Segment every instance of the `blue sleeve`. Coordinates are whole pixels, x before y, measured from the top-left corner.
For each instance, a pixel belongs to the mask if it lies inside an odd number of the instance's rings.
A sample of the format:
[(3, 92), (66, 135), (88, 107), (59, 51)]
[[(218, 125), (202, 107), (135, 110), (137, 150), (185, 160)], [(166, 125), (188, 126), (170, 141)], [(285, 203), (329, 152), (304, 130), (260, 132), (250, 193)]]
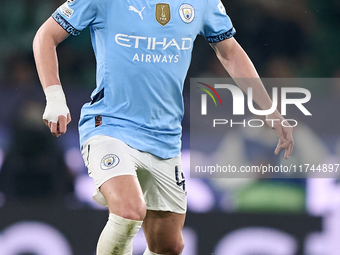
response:
[(104, 1), (92, 0), (67, 0), (64, 4), (59, 7), (52, 15), (55, 21), (61, 26), (70, 34), (75, 36), (79, 35), (81, 31), (85, 28), (89, 26), (100, 26), (103, 22), (103, 14), (102, 10), (103, 10), (102, 6)]
[(206, 8), (203, 23), (202, 29), (200, 34), (204, 36), (209, 43), (214, 43), (233, 37), (236, 32), (229, 17), (226, 13), (224, 6), (220, 0), (207, 0)]

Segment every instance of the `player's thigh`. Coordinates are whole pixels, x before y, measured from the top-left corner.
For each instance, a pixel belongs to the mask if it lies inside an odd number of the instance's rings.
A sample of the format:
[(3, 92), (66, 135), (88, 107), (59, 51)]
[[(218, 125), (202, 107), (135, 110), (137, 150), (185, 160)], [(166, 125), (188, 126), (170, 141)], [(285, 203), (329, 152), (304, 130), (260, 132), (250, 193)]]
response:
[(185, 219), (187, 201), (187, 197), (185, 187), (185, 180), (182, 168), (181, 160), (180, 156), (168, 159), (163, 159), (150, 155), (149, 158), (149, 167), (143, 170), (137, 171), (139, 180), (141, 184), (144, 195), (146, 201), (147, 213), (143, 223), (143, 227), (148, 245), (149, 249), (156, 254), (162, 254), (169, 255), (180, 254), (184, 246), (182, 231)]
[(89, 174), (95, 182), (96, 188), (93, 199), (100, 204), (109, 207), (110, 212), (118, 215), (122, 217), (138, 220), (142, 219), (145, 215), (145, 204), (142, 191), (136, 175), (136, 164), (134, 155), (135, 151), (123, 142), (117, 139), (106, 136), (100, 135), (98, 136), (94, 136), (84, 143), (82, 152), (85, 163), (88, 168)]
[(182, 230), (184, 225), (186, 214), (182, 214), (165, 211), (157, 211), (147, 210), (146, 216), (143, 222), (143, 228), (148, 245), (150, 250), (156, 253), (163, 254), (168, 254), (169, 252), (173, 254), (180, 254), (183, 248), (184, 244), (182, 233)]
[(141, 185), (146, 203), (147, 210), (154, 211), (172, 212), (180, 214), (185, 214), (187, 205), (187, 196), (185, 188), (185, 180), (181, 164), (181, 160), (180, 156), (168, 159), (161, 159), (152, 155), (149, 155), (148, 160), (148, 168), (137, 170), (138, 178)]
[(135, 220), (143, 220), (146, 212), (146, 208), (142, 191), (138, 181), (137, 177), (133, 175), (123, 175), (119, 176), (113, 177), (102, 184), (99, 189), (102, 194), (106, 200), (109, 208), (110, 213), (113, 213), (122, 217)]

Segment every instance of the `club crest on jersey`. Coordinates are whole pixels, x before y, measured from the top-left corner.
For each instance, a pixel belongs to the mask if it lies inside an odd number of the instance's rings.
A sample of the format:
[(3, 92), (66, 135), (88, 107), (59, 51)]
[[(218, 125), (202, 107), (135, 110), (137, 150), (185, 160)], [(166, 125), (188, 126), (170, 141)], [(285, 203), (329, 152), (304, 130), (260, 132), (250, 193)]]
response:
[(113, 168), (119, 164), (120, 160), (115, 154), (109, 154), (105, 156), (104, 156), (102, 160), (101, 161), (100, 166), (102, 170), (108, 170), (112, 168)]
[(157, 5), (156, 3), (155, 17), (158, 23), (159, 23), (163, 26), (167, 24), (170, 20), (171, 17), (170, 8), (169, 4), (163, 3), (158, 3)]
[(194, 10), (193, 6), (192, 6), (188, 4), (184, 4), (180, 6), (179, 13), (182, 20), (186, 23), (191, 23), (194, 18), (195, 14), (195, 10)]
[(67, 0), (68, 3), (72, 3), (76, 0)]

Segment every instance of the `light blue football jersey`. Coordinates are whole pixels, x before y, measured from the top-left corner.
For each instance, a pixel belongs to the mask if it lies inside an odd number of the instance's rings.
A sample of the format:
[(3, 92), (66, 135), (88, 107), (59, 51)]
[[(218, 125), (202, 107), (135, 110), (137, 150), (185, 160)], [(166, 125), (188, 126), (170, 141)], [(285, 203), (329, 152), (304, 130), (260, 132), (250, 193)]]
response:
[(170, 1), (156, 0), (67, 0), (52, 16), (63, 28), (71, 34), (76, 36), (86, 27), (90, 27), (92, 43), (97, 63), (97, 69), (96, 88), (91, 95), (92, 101), (83, 106), (79, 123), (80, 145), (94, 135), (107, 135), (121, 140), (133, 148), (151, 153), (162, 158), (170, 158), (179, 155), (181, 146), (181, 122), (184, 110), (182, 93), (183, 85), (190, 63), (194, 40), (198, 34), (204, 36), (209, 43), (216, 42), (232, 37), (235, 31), (222, 3), (218, 0), (174, 0)]

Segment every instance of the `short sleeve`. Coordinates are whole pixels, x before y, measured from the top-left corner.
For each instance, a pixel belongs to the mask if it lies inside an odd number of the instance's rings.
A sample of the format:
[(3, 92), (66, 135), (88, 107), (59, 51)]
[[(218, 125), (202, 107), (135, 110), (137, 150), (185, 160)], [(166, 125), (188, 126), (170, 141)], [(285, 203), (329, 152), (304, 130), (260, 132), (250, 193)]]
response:
[(83, 29), (92, 24), (96, 20), (97, 16), (97, 12), (98, 6), (97, 7), (98, 0), (67, 0), (64, 4), (59, 7), (52, 15), (53, 19), (61, 26), (71, 35), (78, 36)]
[(202, 29), (200, 34), (204, 36), (209, 43), (214, 43), (233, 37), (236, 32), (229, 17), (226, 13), (225, 8), (223, 4), (220, 0), (207, 0), (205, 15), (203, 21)]

